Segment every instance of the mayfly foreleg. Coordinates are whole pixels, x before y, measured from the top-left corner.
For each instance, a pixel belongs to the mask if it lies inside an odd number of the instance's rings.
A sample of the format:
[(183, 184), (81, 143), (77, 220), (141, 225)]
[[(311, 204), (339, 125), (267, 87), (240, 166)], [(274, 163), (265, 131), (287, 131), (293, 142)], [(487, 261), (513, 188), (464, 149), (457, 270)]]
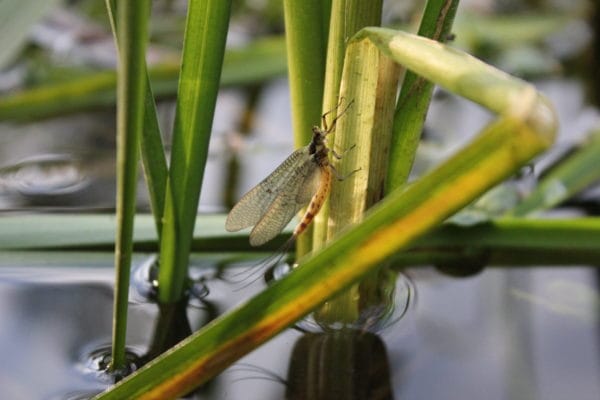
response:
[(354, 144), (348, 148), (344, 150), (340, 153), (337, 153), (332, 147), (330, 150), (332, 154), (336, 159), (341, 160), (346, 153), (352, 150), (356, 147), (356, 144)]
[(354, 102), (354, 100), (350, 101), (346, 107), (333, 119), (330, 126), (328, 126), (326, 117), (333, 112), (340, 108), (343, 101), (343, 97), (335, 108), (327, 112), (322, 115), (322, 123), (324, 131), (326, 135), (334, 131), (337, 122), (340, 117), (344, 115)]
[[(327, 116), (340, 108), (344, 100), (343, 96), (336, 106), (323, 114), (322, 115), (321, 117), (322, 121), (322, 127), (326, 133), (327, 133), (331, 132), (330, 131), (329, 127), (328, 129)], [(334, 128), (337, 117), (332, 121), (333, 127), (332, 125), (332, 129)]]

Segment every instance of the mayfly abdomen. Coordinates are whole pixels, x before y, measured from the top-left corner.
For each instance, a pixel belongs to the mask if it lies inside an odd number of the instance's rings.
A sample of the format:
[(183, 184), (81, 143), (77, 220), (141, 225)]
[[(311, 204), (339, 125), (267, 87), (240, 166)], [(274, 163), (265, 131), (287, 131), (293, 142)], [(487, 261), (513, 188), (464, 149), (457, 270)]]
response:
[(304, 231), (318, 213), (326, 200), (328, 194), (331, 186), (332, 173), (328, 165), (318, 167), (321, 173), (318, 187), (311, 199), (307, 209), (293, 233), (293, 236), (296, 237)]

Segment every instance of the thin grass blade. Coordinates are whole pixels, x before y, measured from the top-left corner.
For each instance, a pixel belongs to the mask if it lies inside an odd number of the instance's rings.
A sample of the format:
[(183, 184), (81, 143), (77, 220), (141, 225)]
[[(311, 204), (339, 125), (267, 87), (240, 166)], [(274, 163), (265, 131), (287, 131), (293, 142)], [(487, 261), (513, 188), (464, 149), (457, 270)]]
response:
[(208, 147), (222, 67), (231, 6), (231, 0), (193, 0), (188, 3), (188, 10), (178, 94), (169, 176), (167, 183), (160, 256), (159, 283), (159, 301), (163, 303), (172, 303), (180, 300), (183, 294), (188, 262), (204, 169), (208, 153)]

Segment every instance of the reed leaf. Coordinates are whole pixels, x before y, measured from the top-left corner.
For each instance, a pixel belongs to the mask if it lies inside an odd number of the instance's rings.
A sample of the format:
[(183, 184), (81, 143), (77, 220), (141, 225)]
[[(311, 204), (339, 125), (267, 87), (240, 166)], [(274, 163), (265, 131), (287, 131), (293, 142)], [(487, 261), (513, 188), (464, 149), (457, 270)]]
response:
[(167, 184), (161, 241), (159, 277), (159, 302), (164, 303), (172, 303), (182, 299), (187, 271), (188, 261), (204, 168), (208, 154), (208, 147), (222, 66), (231, 5), (230, 0), (195, 0), (189, 1), (177, 103), (169, 176)]

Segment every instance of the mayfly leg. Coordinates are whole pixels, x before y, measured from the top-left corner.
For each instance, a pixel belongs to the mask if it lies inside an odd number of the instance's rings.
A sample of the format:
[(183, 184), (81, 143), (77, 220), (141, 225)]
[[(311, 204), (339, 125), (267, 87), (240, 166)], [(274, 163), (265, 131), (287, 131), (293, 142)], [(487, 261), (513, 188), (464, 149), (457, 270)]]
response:
[(351, 100), (345, 108), (332, 120), (331, 124), (332, 125), (328, 127), (327, 119), (326, 118), (327, 116), (341, 107), (343, 101), (343, 97), (335, 108), (327, 112), (322, 115), (322, 124), (325, 136), (326, 135), (334, 131), (337, 123), (338, 119), (342, 117), (354, 103), (354, 100)]
[(353, 175), (355, 173), (361, 170), (361, 168), (358, 168), (346, 174), (342, 175), (340, 175), (336, 168), (332, 165), (330, 164), (329, 166), (333, 172), (335, 176), (338, 181), (342, 181)]
[(239, 291), (244, 289), (251, 285), (263, 277), (267, 280), (267, 275), (268, 271), (279, 265), (287, 256), (295, 241), (295, 237), (291, 236), (285, 243), (272, 253), (265, 257), (253, 263), (251, 267), (229, 275), (227, 281), (240, 286), (235, 288), (235, 291)]
[(341, 154), (336, 152), (333, 148), (331, 149), (330, 150), (333, 155), (336, 159), (341, 160), (346, 153), (352, 150), (356, 147), (356, 144), (354, 144), (348, 148), (344, 150), (343, 150)]

